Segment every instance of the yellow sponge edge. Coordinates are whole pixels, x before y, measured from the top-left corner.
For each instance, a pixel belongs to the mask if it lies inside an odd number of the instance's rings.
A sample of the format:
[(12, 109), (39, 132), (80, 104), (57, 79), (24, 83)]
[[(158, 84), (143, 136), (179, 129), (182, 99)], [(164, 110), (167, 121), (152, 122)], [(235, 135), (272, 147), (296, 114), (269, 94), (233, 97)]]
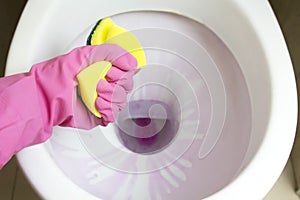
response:
[[(95, 28), (91, 34), (89, 39), (91, 45), (97, 45), (106, 43), (111, 44), (117, 44), (132, 54), (136, 58), (137, 62), (137, 68), (140, 68), (146, 65), (146, 59), (145, 54), (141, 45), (137, 38), (130, 32), (114, 24), (114, 22), (110, 18), (106, 18), (101, 20), (99, 24)], [(101, 79), (105, 80), (105, 77), (112, 65), (110, 62), (105, 61), (101, 61), (93, 64), (89, 66), (80, 72), (77, 76), (79, 90), (82, 100), (91, 113), (100, 118), (101, 118), (101, 115), (95, 106), (95, 102), (98, 96), (96, 89), (98, 83)]]
[(117, 44), (132, 54), (136, 59), (138, 64), (137, 67), (138, 68), (142, 67), (146, 65), (146, 59), (145, 54), (141, 45), (137, 38), (136, 39), (135, 35), (128, 31), (118, 26), (109, 18), (104, 18), (106, 19), (102, 19), (92, 34), (91, 39), (90, 41), (91, 45), (97, 45), (105, 43), (113, 44)]
[(108, 71), (111, 67), (113, 65), (109, 62), (105, 61), (102, 61), (94, 63), (93, 64), (86, 68), (77, 75), (77, 79), (79, 83), (79, 85), (78, 85), (80, 93), (82, 100), (89, 110), (91, 112), (96, 116), (100, 118), (101, 118), (101, 115), (95, 106), (95, 102), (98, 96), (96, 90), (97, 84), (101, 79), (105, 80), (105, 77)]

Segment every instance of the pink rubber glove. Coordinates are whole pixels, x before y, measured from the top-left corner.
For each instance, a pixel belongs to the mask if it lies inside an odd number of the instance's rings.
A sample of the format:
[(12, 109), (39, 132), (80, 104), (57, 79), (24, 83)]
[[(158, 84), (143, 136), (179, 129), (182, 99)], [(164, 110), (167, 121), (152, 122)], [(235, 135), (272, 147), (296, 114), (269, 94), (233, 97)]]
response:
[[(133, 83), (132, 77), (135, 71), (137, 63), (134, 57), (119, 46), (110, 44), (95, 46), (86, 46), (75, 49), (68, 54), (34, 65), (28, 73), (19, 74), (6, 77), (0, 79), (0, 169), (15, 153), (28, 146), (44, 142), (51, 136), (53, 125), (65, 126), (89, 129), (99, 125), (106, 125), (110, 122), (114, 122), (114, 117), (124, 106), (128, 92), (132, 89)], [(106, 77), (107, 81), (100, 81), (97, 87), (98, 97), (96, 102), (96, 106), (103, 118), (97, 118), (88, 111), (83, 104), (77, 94), (77, 86), (76, 75), (84, 68), (98, 61), (107, 61), (111, 62), (113, 66), (108, 72)]]

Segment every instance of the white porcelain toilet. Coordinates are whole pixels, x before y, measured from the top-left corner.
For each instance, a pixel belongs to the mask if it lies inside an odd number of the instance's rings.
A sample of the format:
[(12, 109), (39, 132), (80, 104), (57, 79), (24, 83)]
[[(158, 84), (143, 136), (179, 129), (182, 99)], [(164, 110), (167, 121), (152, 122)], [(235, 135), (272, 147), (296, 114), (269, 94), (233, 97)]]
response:
[[(129, 94), (127, 107), (120, 113), (116, 122), (106, 127), (99, 127), (86, 131), (69, 128), (55, 127), (52, 137), (46, 143), (26, 148), (17, 154), (18, 161), (29, 181), (44, 200), (69, 199), (90, 200), (97, 199), (164, 200), (199, 199), (238, 200), (242, 199), (257, 200), (263, 199), (278, 178), (285, 165), (292, 147), (295, 133), (297, 117), (297, 95), (293, 69), (282, 33), (270, 6), (267, 0), (244, 1), (240, 0), (163, 0), (124, 0), (119, 2), (94, 0), (77, 1), (41, 0), (29, 0), (21, 18), (11, 45), (5, 75), (28, 71), (33, 64), (67, 52), (71, 49), (85, 44), (89, 34), (97, 21), (105, 17), (111, 17), (115, 23), (133, 32), (144, 48), (148, 64), (134, 78), (135, 84), (133, 92)], [(159, 130), (145, 138), (132, 134), (132, 128), (140, 128), (135, 119), (151, 119), (143, 128), (152, 126)]]

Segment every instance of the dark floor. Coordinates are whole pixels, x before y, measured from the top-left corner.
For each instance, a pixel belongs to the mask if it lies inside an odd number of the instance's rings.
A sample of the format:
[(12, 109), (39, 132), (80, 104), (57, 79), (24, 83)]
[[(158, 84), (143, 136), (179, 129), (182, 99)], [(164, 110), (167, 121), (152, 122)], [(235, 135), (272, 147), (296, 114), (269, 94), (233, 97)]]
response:
[(12, 37), (20, 15), (26, 2), (28, 1), (25, 0), (4, 0), (0, 2), (0, 39), (0, 76), (3, 76), (5, 68), (6, 63), (6, 59)]
[[(279, 23), (284, 34), (293, 64), (298, 87), (298, 94), (300, 91), (300, 0), (271, 0), (272, 6), (277, 16)], [(294, 168), (295, 176), (298, 187), (298, 193), (300, 196), (300, 158), (299, 154), (300, 150), (300, 126), (297, 127), (297, 133), (293, 149), (291, 156), (291, 160)], [(300, 117), (298, 117), (298, 124), (300, 124)], [(300, 102), (298, 98), (298, 103), (300, 106)]]

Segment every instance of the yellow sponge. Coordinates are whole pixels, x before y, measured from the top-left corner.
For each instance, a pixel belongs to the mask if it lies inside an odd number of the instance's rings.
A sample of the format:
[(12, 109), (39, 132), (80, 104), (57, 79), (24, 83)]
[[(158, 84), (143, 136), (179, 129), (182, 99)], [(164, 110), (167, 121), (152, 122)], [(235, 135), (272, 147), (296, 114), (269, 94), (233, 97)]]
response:
[(146, 60), (144, 52), (142, 47), (135, 35), (128, 31), (118, 26), (109, 18), (107, 18), (100, 20), (100, 21), (96, 26), (90, 36), (88, 40), (88, 43), (92, 45), (96, 45), (106, 43), (113, 44), (117, 44), (132, 54), (137, 60), (138, 64), (137, 68), (139, 68), (146, 65)]
[(113, 65), (109, 62), (105, 61), (101, 61), (95, 63), (91, 65), (87, 68), (79, 73), (77, 76), (77, 78), (79, 85), (78, 85), (80, 93), (82, 100), (89, 110), (91, 112), (96, 116), (100, 118), (102, 116), (101, 115), (95, 106), (95, 99), (96, 101), (98, 95), (97, 94), (96, 90), (97, 84), (101, 79), (105, 79), (105, 77), (108, 71), (111, 67)]
[[(145, 54), (141, 45), (137, 38), (130, 32), (114, 24), (114, 22), (110, 18), (106, 18), (99, 21), (94, 28), (88, 39), (88, 45), (97, 45), (106, 43), (111, 44), (117, 44), (132, 54), (136, 58), (137, 62), (137, 69), (146, 65), (146, 59)], [(110, 62), (105, 61), (101, 61), (93, 64), (89, 66), (80, 72), (77, 76), (77, 78), (80, 94), (84, 103), (90, 111), (97, 117), (101, 118), (101, 115), (94, 105), (98, 95), (96, 90), (97, 84), (101, 79), (105, 79), (105, 77), (112, 65)]]

